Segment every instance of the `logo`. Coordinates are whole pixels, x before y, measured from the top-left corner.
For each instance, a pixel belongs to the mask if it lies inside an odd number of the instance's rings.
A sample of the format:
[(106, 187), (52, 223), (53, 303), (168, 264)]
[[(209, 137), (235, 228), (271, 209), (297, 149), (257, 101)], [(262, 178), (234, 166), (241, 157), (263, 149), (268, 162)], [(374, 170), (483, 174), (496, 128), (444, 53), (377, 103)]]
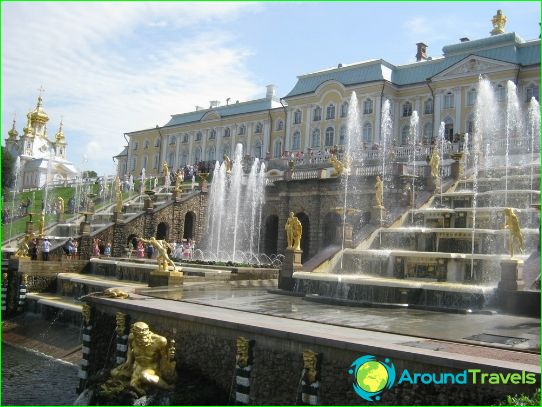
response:
[(369, 355), (365, 355), (355, 360), (350, 367), (348, 373), (354, 376), (353, 388), (358, 395), (364, 399), (372, 402), (380, 400), (380, 394), (385, 390), (389, 389), (394, 385), (396, 376), (395, 367), (387, 357), (384, 362), (376, 360), (375, 356)]

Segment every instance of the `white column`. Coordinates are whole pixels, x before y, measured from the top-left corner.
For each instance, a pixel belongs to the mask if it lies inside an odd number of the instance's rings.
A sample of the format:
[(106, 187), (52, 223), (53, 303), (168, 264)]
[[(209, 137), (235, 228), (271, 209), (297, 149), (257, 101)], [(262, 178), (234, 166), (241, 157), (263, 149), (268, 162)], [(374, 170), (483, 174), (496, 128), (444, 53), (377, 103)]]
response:
[[(235, 148), (237, 136), (238, 135), (233, 132), (230, 132), (231, 138), (231, 140), (227, 140), (227, 142), (231, 143), (230, 148), (230, 158), (233, 159), (233, 156), (235, 152)], [(249, 126), (247, 126), (247, 132), (244, 136), (240, 136), (240, 138), (243, 137), (249, 137), (250, 132), (249, 131)]]
[(434, 122), (433, 137), (435, 140), (438, 136), (439, 126), (440, 128), (441, 117), (440, 113), (441, 113), (442, 91), (440, 90), (434, 92), (434, 113), (433, 111), (434, 118)]
[[(285, 121), (286, 129), (286, 137), (282, 146), (282, 150), (290, 150), (292, 133), (293, 132), (294, 120), (295, 110), (292, 110), (288, 108), (287, 110), (289, 118), (289, 120)], [(273, 148), (272, 154), (274, 154), (274, 145)], [(303, 112), (302, 114), (302, 121), (303, 119)]]
[(167, 137), (162, 134), (161, 135), (159, 131), (160, 141), (160, 154), (157, 172), (159, 174), (161, 170), (161, 166), (164, 161), (166, 161), (166, 157), (167, 147)]
[(189, 149), (187, 161), (186, 165), (192, 165), (193, 163), (193, 157), (192, 155), (193, 145), (195, 141), (195, 131), (191, 131), (193, 132), (189, 133)]
[[(378, 95), (374, 98), (375, 102), (375, 107), (374, 112), (375, 110), (374, 131), (374, 136), (375, 142), (376, 142), (380, 143), (382, 138), (381, 137), (381, 124), (382, 100), (382, 95)], [(363, 101), (361, 101), (360, 110), (362, 114), (363, 112)], [(378, 136), (378, 141), (377, 138), (377, 134)]]
[(305, 108), (305, 114), (303, 115), (305, 119), (305, 130), (304, 135), (305, 133), (303, 152), (307, 152), (308, 148), (311, 147), (311, 139), (312, 137), (310, 129), (311, 129), (311, 119), (312, 119), (311, 115), (312, 105), (310, 105)]
[(399, 99), (395, 98), (394, 100), (393, 98), (393, 117), (394, 115), (393, 122), (393, 136), (392, 138), (396, 140), (398, 145), (400, 145), (401, 126), (400, 125), (400, 113), (401, 104)]
[[(252, 156), (251, 141), (252, 143), (252, 133), (247, 134), (246, 151), (244, 151), (244, 155), (248, 155)], [(265, 134), (265, 126), (266, 128), (265, 120), (262, 121), (263, 125), (263, 131)], [(254, 137), (257, 138), (258, 136)]]
[(455, 113), (454, 130), (454, 134), (456, 133), (460, 133), (462, 127), (461, 118), (462, 104), (463, 106), (462, 99), (462, 88), (457, 86), (454, 90), (454, 101)]
[(261, 149), (262, 150), (261, 154), (265, 159), (267, 151), (271, 151), (269, 149), (270, 141), (271, 131), (273, 120), (272, 116), (267, 126), (264, 126), (264, 132)]
[(173, 167), (175, 168), (179, 168), (180, 164), (179, 163), (179, 152), (181, 141), (181, 137), (182, 137), (179, 133), (176, 137), (176, 148), (175, 161)]
[[(207, 137), (203, 137), (202, 144), (202, 149), (201, 156), (200, 160), (202, 161), (206, 161), (207, 160), (206, 153), (206, 147)], [(218, 131), (217, 133), (217, 138), (218, 136)]]

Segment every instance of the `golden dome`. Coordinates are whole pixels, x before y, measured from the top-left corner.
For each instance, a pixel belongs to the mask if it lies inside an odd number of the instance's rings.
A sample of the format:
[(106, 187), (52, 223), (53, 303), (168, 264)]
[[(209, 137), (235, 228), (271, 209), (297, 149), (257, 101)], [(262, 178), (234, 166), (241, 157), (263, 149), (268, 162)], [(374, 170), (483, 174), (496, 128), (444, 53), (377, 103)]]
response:
[(38, 97), (38, 101), (36, 107), (34, 111), (30, 112), (30, 116), (32, 123), (36, 122), (41, 123), (46, 123), (49, 119), (48, 115), (45, 112), (42, 107), (42, 100), (41, 93)]
[(31, 113), (28, 113), (27, 116), (27, 124), (25, 128), (23, 128), (24, 135), (29, 137), (33, 136), (33, 129), (31, 123)]
[(63, 143), (65, 142), (65, 138), (63, 132), (63, 121), (61, 120), (60, 124), (59, 129), (55, 136), (55, 139), (57, 143)]
[(9, 138), (17, 138), (18, 134), (18, 133), (15, 127), (17, 121), (13, 120), (13, 124), (11, 129), (8, 133)]

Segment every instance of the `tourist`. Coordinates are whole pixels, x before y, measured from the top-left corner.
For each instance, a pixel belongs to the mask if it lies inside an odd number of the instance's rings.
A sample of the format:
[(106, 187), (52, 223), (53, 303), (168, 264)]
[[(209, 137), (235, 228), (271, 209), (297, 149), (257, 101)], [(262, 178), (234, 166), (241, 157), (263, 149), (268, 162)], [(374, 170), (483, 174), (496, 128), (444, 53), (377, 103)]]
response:
[(29, 252), (31, 260), (37, 260), (38, 248), (38, 244), (36, 238), (32, 239), (29, 249)]
[(72, 257), (75, 259), (77, 259), (78, 251), (78, 241), (74, 239), (73, 242), (72, 253)]
[(104, 250), (104, 255), (107, 257), (111, 257), (111, 244), (112, 243), (108, 242), (105, 247)]
[(146, 254), (148, 259), (151, 259), (154, 253), (154, 248), (152, 244), (148, 244), (146, 248)]
[(132, 253), (133, 249), (133, 245), (131, 241), (129, 241), (126, 250), (126, 256), (129, 258), (131, 258)]
[(67, 259), (69, 260), (72, 258), (73, 250), (73, 245), (72, 238), (69, 238), (66, 242), (63, 248), (64, 251)]
[(145, 254), (145, 248), (143, 242), (139, 241), (137, 244), (137, 247), (136, 254), (138, 258), (144, 258)]
[(93, 256), (99, 257), (100, 255), (99, 243), (99, 239), (95, 238), (93, 242)]
[(52, 245), (47, 238), (45, 238), (42, 243), (42, 260), (44, 261), (48, 261), (49, 259), (49, 253)]

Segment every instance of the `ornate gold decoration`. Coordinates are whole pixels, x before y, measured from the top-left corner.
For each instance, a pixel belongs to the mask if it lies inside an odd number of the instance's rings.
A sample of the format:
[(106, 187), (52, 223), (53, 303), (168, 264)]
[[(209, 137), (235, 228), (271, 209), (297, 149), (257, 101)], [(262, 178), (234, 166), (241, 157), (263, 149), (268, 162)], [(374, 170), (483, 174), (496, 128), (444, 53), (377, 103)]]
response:
[(64, 203), (64, 199), (62, 197), (58, 197), (57, 201), (58, 203), (58, 214), (60, 215), (64, 215), (65, 207)]
[(249, 357), (249, 348), (250, 344), (248, 339), (244, 337), (238, 336), (236, 343), (237, 348), (236, 357), (236, 362), (239, 367), (245, 367), (248, 365)]
[(169, 175), (170, 172), (169, 169), (167, 162), (164, 162), (162, 166), (163, 167), (164, 177), (164, 185), (168, 185)]
[(2, 273), (2, 284), (4, 284), (8, 283), (8, 273)]
[(302, 235), (302, 225), (298, 218), (294, 216), (294, 212), (290, 212), (289, 217), (285, 226), (285, 228), (287, 235), (288, 249), (300, 250), (300, 243)]
[(114, 315), (116, 315), (116, 331), (118, 336), (122, 336), (125, 334), (126, 328), (126, 314), (125, 314), (121, 312), (118, 312)]
[(316, 377), (318, 373), (317, 369), (318, 359), (318, 354), (311, 350), (308, 349), (303, 351), (303, 360), (306, 377), (310, 385), (316, 381)]
[(42, 239), (45, 235), (45, 213), (43, 212), (42, 211), (41, 216), (39, 227), (40, 232), (39, 233), (40, 237), (42, 237)]
[(175, 191), (178, 192), (182, 192), (182, 188), (181, 185), (184, 180), (184, 172), (179, 168), (176, 173), (175, 184)]
[(25, 285), (29, 284), (28, 283), (28, 275), (24, 273), (21, 276), (21, 283)]
[(342, 173), (344, 169), (344, 167), (343, 163), (339, 160), (338, 160), (334, 154), (332, 154), (329, 159), (329, 163), (331, 163), (333, 165), (334, 169), (333, 176), (340, 176)]
[(63, 121), (61, 120), (60, 124), (59, 129), (55, 136), (56, 143), (64, 143), (65, 141), (65, 140), (63, 132)]
[(116, 201), (115, 212), (118, 213), (122, 213), (123, 203), (123, 198), (122, 194), (120, 178), (117, 176), (115, 180), (115, 191)]
[(89, 325), (91, 320), (91, 315), (92, 309), (90, 305), (86, 303), (85, 302), (82, 306), (82, 316), (84, 324), (85, 325)]
[(29, 253), (29, 243), (32, 239), (34, 237), (30, 234), (27, 234), (24, 236), (19, 240), (17, 250), (14, 255), (14, 258), (20, 258), (18, 259), (25, 258), (29, 258), (28, 251)]
[(494, 28), (493, 29), (490, 33), (493, 35), (500, 34), (504, 33), (505, 32), (504, 28), (507, 20), (506, 16), (503, 13), (501, 9), (497, 10), (497, 14), (493, 17), (491, 21)]
[(103, 295), (110, 298), (125, 299), (129, 298), (129, 294), (122, 290), (118, 288), (109, 288), (105, 290), (104, 289)]
[(229, 155), (224, 154), (223, 157), (224, 162), (226, 171), (226, 174), (230, 174), (231, 172), (231, 159), (227, 156)]
[(38, 96), (36, 108), (31, 112), (29, 113), (30, 119), (32, 123), (36, 122), (44, 124), (48, 122), (49, 118), (47, 114), (45, 112), (42, 107), (42, 97), (41, 93), (43, 92), (43, 88), (40, 88), (40, 92)]
[(143, 322), (136, 322), (132, 326), (128, 339), (127, 361), (111, 371), (111, 379), (102, 386), (102, 392), (111, 393), (120, 389), (131, 388), (140, 395), (144, 395), (150, 387), (166, 390), (171, 390), (176, 377), (174, 357), (175, 353), (173, 340), (169, 346), (166, 338), (150, 331), (149, 326)]
[(440, 178), (440, 174), (439, 170), (440, 166), (440, 157), (437, 151), (437, 150), (436, 146), (433, 150), (431, 158), (429, 164), (431, 168), (431, 175), (435, 178)]
[(12, 127), (10, 131), (8, 133), (9, 138), (17, 138), (18, 134), (17, 130), (16, 129), (16, 121), (17, 120), (13, 119)]
[(505, 219), (505, 223), (504, 228), (510, 230), (509, 239), (509, 250), (511, 258), (515, 257), (514, 256), (514, 247), (516, 243), (519, 250), (523, 254), (523, 236), (520, 225), (519, 220), (517, 216), (514, 212), (512, 208), (504, 208)]
[(376, 176), (375, 191), (376, 208), (384, 208), (383, 203), (383, 193), (384, 187), (383, 180), (379, 177), (381, 176)]
[(176, 265), (173, 262), (169, 257), (167, 253), (167, 247), (174, 251), (174, 249), (167, 241), (163, 240), (158, 240), (152, 236), (149, 240), (141, 238), (139, 240), (145, 243), (153, 245), (157, 252), (157, 259), (158, 271), (168, 271), (169, 266), (173, 267), (173, 271), (177, 271)]

